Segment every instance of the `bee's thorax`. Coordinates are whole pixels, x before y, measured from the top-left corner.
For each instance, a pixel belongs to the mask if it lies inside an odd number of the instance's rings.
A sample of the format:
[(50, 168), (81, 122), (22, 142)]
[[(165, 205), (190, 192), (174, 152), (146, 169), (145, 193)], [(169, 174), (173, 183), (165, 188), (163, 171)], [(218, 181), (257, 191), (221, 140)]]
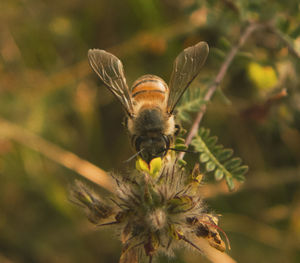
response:
[(158, 107), (144, 107), (146, 108), (141, 108), (136, 117), (132, 119), (128, 119), (127, 127), (131, 135), (135, 134), (136, 135), (152, 136), (156, 134), (174, 135), (175, 131), (175, 126), (174, 115), (170, 115)]
[(157, 76), (151, 75), (144, 75), (135, 81), (133, 85), (131, 90), (131, 94), (133, 102), (136, 107), (135, 111), (139, 111), (141, 107), (147, 104), (158, 106), (161, 108), (165, 109), (169, 92), (168, 86), (162, 79)]

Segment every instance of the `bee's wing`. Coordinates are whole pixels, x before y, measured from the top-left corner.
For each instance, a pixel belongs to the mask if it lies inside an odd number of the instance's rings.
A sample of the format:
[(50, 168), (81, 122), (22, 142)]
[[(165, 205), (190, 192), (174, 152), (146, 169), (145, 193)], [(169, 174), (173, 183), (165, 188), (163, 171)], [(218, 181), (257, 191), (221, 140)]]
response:
[(167, 111), (170, 113), (172, 113), (176, 105), (183, 94), (192, 81), (193, 81), (198, 74), (201, 68), (204, 64), (206, 60), (209, 50), (209, 48), (206, 42), (200, 42), (193, 46), (189, 47), (185, 49), (179, 54), (175, 60), (173, 65), (173, 69), (170, 80), (169, 86), (170, 92), (168, 100)]
[(88, 57), (90, 65), (106, 86), (117, 98), (122, 104), (129, 117), (133, 115), (133, 110), (131, 98), (128, 86), (127, 86), (122, 63), (117, 57), (103, 50), (95, 49), (90, 49), (88, 52)]

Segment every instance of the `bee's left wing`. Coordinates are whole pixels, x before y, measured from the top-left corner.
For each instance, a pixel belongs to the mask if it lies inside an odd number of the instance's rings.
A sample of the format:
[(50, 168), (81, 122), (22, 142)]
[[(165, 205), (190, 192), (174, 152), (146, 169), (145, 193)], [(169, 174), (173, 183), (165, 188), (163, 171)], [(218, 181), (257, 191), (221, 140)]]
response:
[(117, 98), (120, 101), (128, 116), (133, 116), (133, 108), (130, 94), (128, 86), (127, 86), (122, 63), (117, 57), (110, 53), (103, 50), (95, 49), (90, 49), (88, 52), (88, 57), (90, 65), (106, 86)]
[(206, 42), (200, 42), (193, 46), (189, 47), (185, 49), (179, 54), (175, 60), (173, 65), (173, 69), (170, 80), (169, 86), (170, 92), (168, 100), (167, 109), (168, 113), (172, 114), (176, 105), (181, 97), (192, 81), (193, 81), (200, 71), (206, 60), (209, 50), (209, 48)]

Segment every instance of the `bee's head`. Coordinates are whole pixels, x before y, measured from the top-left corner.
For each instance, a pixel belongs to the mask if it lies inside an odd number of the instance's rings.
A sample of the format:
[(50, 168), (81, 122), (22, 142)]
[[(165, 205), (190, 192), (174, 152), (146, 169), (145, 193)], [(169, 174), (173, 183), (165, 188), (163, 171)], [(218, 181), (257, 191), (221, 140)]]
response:
[(165, 156), (170, 146), (170, 143), (171, 137), (163, 134), (154, 134), (151, 136), (133, 136), (132, 141), (134, 147), (139, 154), (142, 159), (148, 163), (153, 159), (157, 157), (161, 157), (161, 158)]

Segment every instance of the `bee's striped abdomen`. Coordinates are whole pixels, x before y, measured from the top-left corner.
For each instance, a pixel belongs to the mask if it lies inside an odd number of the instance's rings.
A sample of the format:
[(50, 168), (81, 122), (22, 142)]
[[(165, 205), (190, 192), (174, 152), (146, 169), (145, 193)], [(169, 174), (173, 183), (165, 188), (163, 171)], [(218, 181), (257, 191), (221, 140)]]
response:
[(137, 102), (147, 101), (151, 101), (154, 103), (164, 103), (166, 102), (166, 98), (168, 95), (168, 87), (166, 83), (160, 78), (156, 76), (152, 75), (145, 75), (137, 79), (133, 85), (131, 93), (133, 99)]

